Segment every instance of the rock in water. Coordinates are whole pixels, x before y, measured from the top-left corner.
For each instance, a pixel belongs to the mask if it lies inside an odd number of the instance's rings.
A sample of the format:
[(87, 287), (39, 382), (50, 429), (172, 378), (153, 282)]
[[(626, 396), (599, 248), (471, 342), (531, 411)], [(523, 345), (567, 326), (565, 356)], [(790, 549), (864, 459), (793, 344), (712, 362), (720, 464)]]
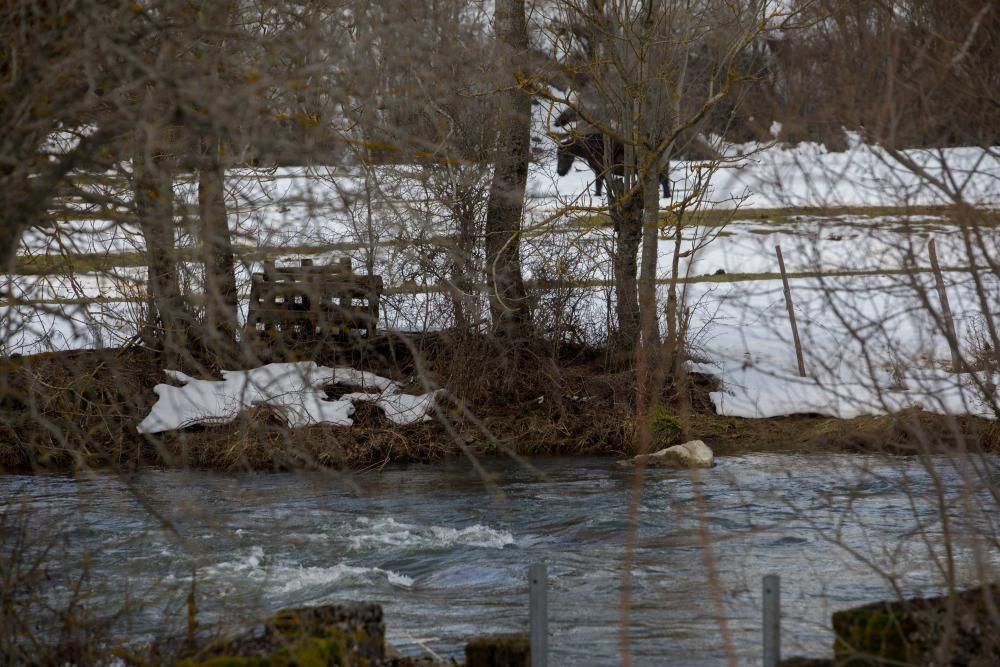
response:
[(466, 667), (530, 667), (531, 663), (530, 642), (526, 635), (503, 635), (474, 640), (466, 645)]
[(627, 467), (641, 463), (649, 467), (680, 468), (712, 468), (714, 461), (713, 451), (701, 440), (693, 440), (680, 445), (669, 447), (647, 455), (639, 455), (630, 460), (619, 462), (619, 464)]

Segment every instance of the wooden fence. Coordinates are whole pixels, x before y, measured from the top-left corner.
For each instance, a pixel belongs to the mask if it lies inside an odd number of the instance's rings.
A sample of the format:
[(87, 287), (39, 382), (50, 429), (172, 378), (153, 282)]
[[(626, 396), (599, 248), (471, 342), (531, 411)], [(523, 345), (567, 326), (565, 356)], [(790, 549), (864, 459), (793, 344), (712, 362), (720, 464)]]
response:
[(324, 336), (347, 336), (363, 332), (369, 338), (374, 337), (379, 315), (380, 298), (383, 291), (382, 276), (353, 274), (350, 258), (343, 258), (337, 264), (326, 266), (314, 266), (312, 260), (304, 259), (295, 267), (276, 267), (274, 261), (265, 261), (263, 273), (253, 273), (246, 332), (263, 340), (284, 339), (308, 339)]

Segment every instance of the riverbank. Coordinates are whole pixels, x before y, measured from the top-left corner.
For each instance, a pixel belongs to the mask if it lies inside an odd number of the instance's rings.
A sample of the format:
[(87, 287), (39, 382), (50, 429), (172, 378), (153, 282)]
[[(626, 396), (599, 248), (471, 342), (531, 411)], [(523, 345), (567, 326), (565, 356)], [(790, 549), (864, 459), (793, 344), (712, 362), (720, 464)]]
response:
[[(429, 386), (446, 388), (434, 420), (412, 425), (392, 425), (375, 405), (358, 403), (351, 427), (323, 426), (289, 429), (275, 410), (261, 406), (246, 411), (230, 424), (200, 425), (155, 435), (137, 433), (136, 427), (157, 400), (152, 387), (169, 381), (160, 354), (143, 348), (41, 354), (0, 360), (0, 469), (7, 471), (64, 471), (82, 468), (133, 468), (147, 465), (225, 470), (289, 470), (321, 468), (370, 468), (393, 462), (430, 462), (465, 456), (630, 456), (638, 451), (633, 374), (600, 348), (547, 350), (540, 341), (520, 359), (508, 359), (501, 344), (486, 338), (453, 341), (438, 334), (382, 341), (348, 352), (320, 345), (308, 351), (320, 363), (353, 366), (399, 380), (407, 393), (423, 393)], [(666, 446), (686, 438), (702, 438), (720, 457), (760, 452), (799, 453), (882, 452), (909, 454), (960, 448), (1000, 451), (1000, 428), (992, 421), (976, 417), (939, 415), (913, 408), (889, 415), (836, 419), (817, 414), (752, 419), (718, 415), (708, 395), (719, 388), (714, 377), (693, 373), (684, 419), (671, 417), (679, 398), (667, 387), (661, 401), (665, 429), (654, 424), (655, 446)], [(218, 378), (218, 369), (192, 358), (180, 370), (196, 377)], [(331, 386), (327, 392), (332, 398), (351, 389)]]

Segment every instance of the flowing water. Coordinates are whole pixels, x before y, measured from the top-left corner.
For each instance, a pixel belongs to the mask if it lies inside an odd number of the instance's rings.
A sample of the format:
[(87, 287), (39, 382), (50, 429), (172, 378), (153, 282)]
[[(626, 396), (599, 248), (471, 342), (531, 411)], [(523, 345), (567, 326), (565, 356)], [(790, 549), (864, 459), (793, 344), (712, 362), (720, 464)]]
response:
[(999, 568), (996, 514), (1000, 458), (976, 459), (958, 465), (950, 461), (846, 456), (754, 455), (721, 459), (714, 469), (699, 472), (650, 470), (638, 506), (634, 548), (629, 548), (629, 505), (635, 473), (615, 468), (609, 459), (534, 459), (532, 469), (507, 461), (486, 461), (487, 481), (466, 462), (391, 467), (361, 474), (239, 474), (150, 470), (130, 477), (1, 476), (0, 497), (10, 527), (23, 520), (30, 542), (47, 546), (44, 597), (54, 606), (69, 599), (78, 582), (88, 613), (101, 616), (127, 608), (118, 625), (140, 641), (183, 626), (185, 600), (194, 572), (200, 620), (237, 623), (280, 608), (342, 600), (376, 601), (384, 606), (389, 641), (405, 653), (459, 656), (466, 639), (491, 633), (524, 631), (527, 626), (527, 566), (543, 560), (548, 566), (552, 665), (612, 665), (621, 663), (624, 571), (631, 557), (628, 641), (636, 665), (718, 665), (733, 651), (741, 665), (760, 662), (760, 578), (769, 572), (782, 575), (783, 654), (830, 655), (833, 646), (829, 615), (835, 610), (897, 595), (938, 593), (950, 568), (960, 585), (976, 583)]

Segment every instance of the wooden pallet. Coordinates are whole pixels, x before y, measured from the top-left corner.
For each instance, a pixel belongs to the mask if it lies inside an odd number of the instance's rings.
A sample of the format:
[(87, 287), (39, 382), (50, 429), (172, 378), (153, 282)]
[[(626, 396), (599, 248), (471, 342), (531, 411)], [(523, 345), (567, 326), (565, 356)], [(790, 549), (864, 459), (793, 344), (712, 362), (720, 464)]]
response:
[(264, 272), (252, 274), (248, 317), (246, 327), (247, 333), (265, 339), (283, 338), (302, 339), (331, 336), (347, 337), (353, 333), (363, 332), (369, 339), (375, 335), (383, 284), (382, 276), (353, 274), (350, 258), (343, 258), (337, 264), (328, 266), (314, 266), (311, 259), (303, 259), (298, 267), (276, 267), (273, 261), (264, 261)]

